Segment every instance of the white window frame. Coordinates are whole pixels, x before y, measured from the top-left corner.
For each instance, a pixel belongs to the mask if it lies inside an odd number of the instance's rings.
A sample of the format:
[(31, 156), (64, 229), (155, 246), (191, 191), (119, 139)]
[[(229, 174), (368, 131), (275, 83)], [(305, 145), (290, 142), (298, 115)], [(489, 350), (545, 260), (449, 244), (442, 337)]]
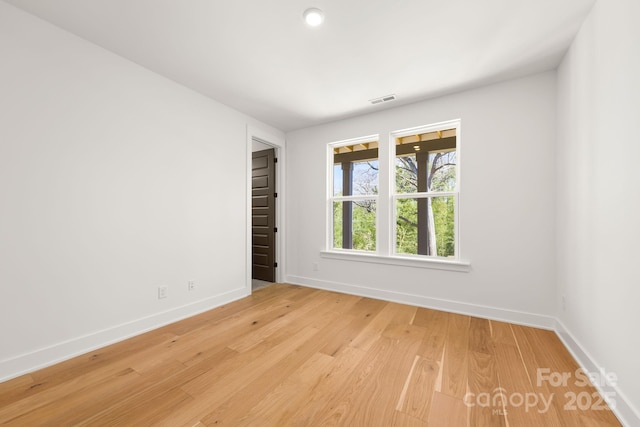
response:
[[(390, 189), (391, 197), (390, 206), (391, 210), (390, 214), (391, 232), (390, 240), (391, 250), (390, 252), (392, 256), (396, 256), (426, 259), (460, 261), (459, 220), (460, 166), (460, 119), (448, 121), (434, 124), (395, 131), (390, 134), (389, 142), (390, 146), (389, 152), (390, 166)], [(448, 192), (434, 192), (400, 193), (396, 193), (396, 174), (395, 170), (396, 152), (396, 139), (402, 137), (433, 132), (455, 128), (456, 138), (456, 187), (454, 191)], [(397, 253), (397, 238), (396, 208), (398, 199), (412, 199), (437, 198), (440, 197), (453, 197), (454, 201), (454, 257), (442, 257), (435, 255), (422, 255)]]
[[(348, 146), (375, 141), (380, 145), (380, 140), (379, 135), (376, 134), (367, 136), (334, 142), (327, 145), (327, 175), (328, 179), (327, 186), (327, 235), (326, 247), (328, 251), (347, 253), (370, 254), (376, 254), (379, 250), (379, 240), (380, 221), (378, 212), (380, 207), (379, 203), (380, 199), (379, 194), (375, 195), (361, 195), (339, 196), (334, 196), (334, 149), (341, 147)], [(334, 248), (333, 245), (334, 240), (333, 207), (334, 202), (353, 201), (359, 201), (362, 200), (374, 200), (376, 207), (376, 241), (375, 243), (376, 251), (366, 251), (354, 249)], [(378, 156), (378, 164), (381, 160)]]
[[(461, 149), (461, 118), (437, 123), (393, 131), (388, 134), (388, 141), (383, 141), (377, 134), (329, 143), (327, 147), (327, 191), (326, 250), (321, 251), (321, 257), (331, 259), (390, 265), (464, 272), (470, 271), (470, 262), (463, 259), (460, 241), (460, 219)], [(396, 193), (395, 163), (396, 159), (396, 138), (454, 128), (456, 129), (456, 191), (448, 192)], [(420, 255), (396, 253), (396, 203), (397, 199), (433, 197), (449, 196), (454, 198), (454, 235), (455, 257), (442, 257), (430, 255)], [(378, 154), (379, 176), (389, 178), (384, 187), (380, 182), (380, 191), (379, 195), (338, 197), (333, 195), (334, 148), (372, 141), (377, 139), (379, 148)], [(333, 203), (338, 200), (376, 200), (376, 252), (337, 248), (333, 248)], [(380, 219), (382, 210), (388, 212), (388, 224), (382, 224)], [(386, 240), (385, 248), (380, 246), (381, 240)], [(380, 239), (383, 232), (387, 235), (387, 239)], [(386, 159), (380, 155), (387, 152)], [(387, 150), (382, 148), (385, 143)]]

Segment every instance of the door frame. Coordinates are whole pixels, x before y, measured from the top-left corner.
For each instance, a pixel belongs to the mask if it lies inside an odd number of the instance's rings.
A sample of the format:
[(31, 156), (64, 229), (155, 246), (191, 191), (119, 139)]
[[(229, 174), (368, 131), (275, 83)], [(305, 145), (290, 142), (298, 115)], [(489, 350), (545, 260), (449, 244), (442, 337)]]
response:
[(252, 226), (251, 199), (252, 143), (254, 139), (275, 149), (275, 156), (278, 160), (275, 171), (276, 177), (276, 191), (278, 195), (275, 205), (276, 210), (275, 223), (278, 230), (275, 237), (276, 250), (275, 256), (278, 266), (275, 272), (276, 282), (283, 282), (285, 277), (285, 253), (284, 248), (286, 232), (285, 223), (285, 164), (286, 160), (285, 139), (266, 130), (247, 124), (246, 159), (246, 271), (246, 280), (245, 284), (248, 294), (252, 294)]

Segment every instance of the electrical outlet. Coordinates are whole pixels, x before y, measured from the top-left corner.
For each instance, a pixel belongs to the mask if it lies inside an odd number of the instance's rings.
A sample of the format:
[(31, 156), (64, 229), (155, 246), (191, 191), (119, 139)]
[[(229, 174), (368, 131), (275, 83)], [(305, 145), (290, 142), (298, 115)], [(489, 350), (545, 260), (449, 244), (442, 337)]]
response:
[(314, 262), (312, 265), (313, 271), (319, 271), (319, 264), (318, 262)]
[(161, 286), (159, 287), (158, 288), (158, 299), (162, 299), (167, 298), (168, 294), (168, 286)]
[(188, 283), (188, 289), (189, 291), (193, 291), (195, 288), (195, 284), (196, 286), (195, 280), (189, 280)]

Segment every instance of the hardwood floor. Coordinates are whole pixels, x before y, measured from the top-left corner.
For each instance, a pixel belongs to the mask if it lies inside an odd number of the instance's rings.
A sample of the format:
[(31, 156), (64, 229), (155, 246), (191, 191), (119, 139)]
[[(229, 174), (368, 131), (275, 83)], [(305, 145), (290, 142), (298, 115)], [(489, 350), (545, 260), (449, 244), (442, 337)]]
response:
[[(508, 426), (616, 426), (620, 423), (591, 387), (580, 385), (575, 376), (578, 366), (553, 332), (411, 306), (288, 285), (277, 284), (258, 290), (251, 296), (219, 308), (56, 365), (0, 384), (0, 424), (14, 426), (124, 425), (207, 426)], [(547, 377), (553, 373), (570, 373), (567, 383), (559, 385)], [(539, 367), (548, 369), (540, 381)]]

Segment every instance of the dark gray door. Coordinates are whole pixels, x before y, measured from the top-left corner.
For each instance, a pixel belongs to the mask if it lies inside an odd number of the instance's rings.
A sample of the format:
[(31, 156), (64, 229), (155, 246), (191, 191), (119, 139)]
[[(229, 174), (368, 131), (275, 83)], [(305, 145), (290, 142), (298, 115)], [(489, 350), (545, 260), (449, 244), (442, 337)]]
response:
[(270, 149), (262, 151), (254, 152), (252, 160), (252, 278), (275, 283), (275, 269), (276, 265), (275, 254), (275, 201), (276, 197), (275, 188), (275, 149)]

